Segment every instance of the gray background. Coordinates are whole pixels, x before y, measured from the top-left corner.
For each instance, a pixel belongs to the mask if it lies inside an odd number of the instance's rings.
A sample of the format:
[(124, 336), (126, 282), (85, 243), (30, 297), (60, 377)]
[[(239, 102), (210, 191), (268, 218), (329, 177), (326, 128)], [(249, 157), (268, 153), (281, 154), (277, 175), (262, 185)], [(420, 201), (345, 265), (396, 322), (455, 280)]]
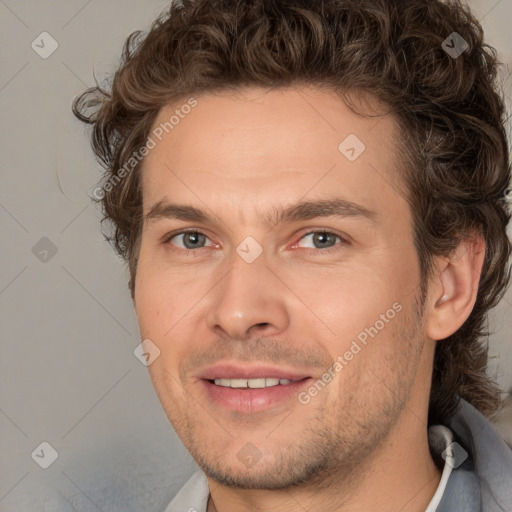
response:
[[(0, 219), (2, 258), (0, 269), (0, 330), (1, 342), (0, 373), (0, 511), (161, 511), (196, 467), (162, 412), (144, 365), (132, 354), (140, 341), (136, 319), (127, 287), (128, 273), (100, 234), (100, 213), (88, 198), (101, 175), (91, 152), (86, 128), (73, 117), (69, 108), (74, 97), (94, 83), (93, 70), (99, 81), (115, 69), (125, 37), (135, 29), (144, 29), (169, 3), (163, 0), (135, 1), (65, 0), (42, 1), (0, 0), (0, 103), (2, 154), (1, 162)], [(512, 0), (469, 2), (485, 28), (488, 42), (497, 48), (502, 59), (512, 71), (512, 46), (511, 42)], [(491, 316), (493, 360), (490, 371), (506, 390), (512, 387), (512, 346), (510, 339), (512, 296), (511, 292)], [(40, 468), (30, 455), (45, 440), (58, 452), (58, 459), (47, 469)], [(45, 30), (59, 43), (56, 51), (44, 60), (30, 45)], [(502, 79), (510, 108), (512, 84), (510, 73), (505, 68)], [(41, 238), (49, 238), (57, 251), (53, 256), (49, 243)]]

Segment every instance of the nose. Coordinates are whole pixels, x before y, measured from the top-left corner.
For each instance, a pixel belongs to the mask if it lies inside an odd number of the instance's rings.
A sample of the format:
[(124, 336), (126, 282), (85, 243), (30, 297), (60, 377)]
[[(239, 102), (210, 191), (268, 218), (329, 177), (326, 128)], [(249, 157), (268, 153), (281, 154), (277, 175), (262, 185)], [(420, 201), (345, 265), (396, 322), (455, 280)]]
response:
[(267, 265), (263, 254), (250, 264), (235, 254), (229, 270), (214, 289), (210, 297), (211, 301), (206, 317), (207, 326), (218, 335), (231, 339), (244, 340), (251, 336), (276, 335), (286, 330), (290, 322), (287, 304), (287, 289)]

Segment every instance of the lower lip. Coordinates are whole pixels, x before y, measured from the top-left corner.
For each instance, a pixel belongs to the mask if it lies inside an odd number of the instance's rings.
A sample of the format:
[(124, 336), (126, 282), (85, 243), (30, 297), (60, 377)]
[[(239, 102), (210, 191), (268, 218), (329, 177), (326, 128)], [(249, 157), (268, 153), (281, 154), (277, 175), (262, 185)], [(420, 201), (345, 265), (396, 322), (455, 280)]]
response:
[(293, 398), (298, 401), (297, 397), (302, 388), (308, 385), (312, 378), (307, 378), (285, 385), (280, 385), (263, 388), (233, 388), (216, 385), (207, 380), (201, 379), (200, 382), (207, 394), (210, 400), (226, 409), (233, 411), (249, 413), (263, 411), (275, 405), (280, 404)]

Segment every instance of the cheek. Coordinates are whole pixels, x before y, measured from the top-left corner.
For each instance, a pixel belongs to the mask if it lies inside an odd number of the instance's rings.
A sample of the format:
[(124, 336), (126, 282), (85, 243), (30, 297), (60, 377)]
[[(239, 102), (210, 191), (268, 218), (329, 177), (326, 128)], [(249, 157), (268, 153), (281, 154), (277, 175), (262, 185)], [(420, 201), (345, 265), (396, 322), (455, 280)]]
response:
[[(162, 337), (170, 328), (170, 323), (182, 298), (180, 286), (176, 286), (176, 279), (167, 275), (166, 271), (150, 256), (150, 251), (147, 250), (143, 242), (139, 258), (135, 286), (135, 307), (140, 328), (141, 334), (151, 338), (151, 336)], [(176, 297), (181, 297), (180, 301)]]
[(161, 302), (163, 297), (161, 288), (155, 285), (146, 273), (144, 268), (140, 267), (136, 278), (135, 297), (135, 307), (141, 335), (143, 337), (152, 339), (159, 330), (155, 328), (159, 326), (163, 319), (162, 311), (165, 306)]
[(182, 282), (177, 274), (161, 268), (146, 259), (144, 254), (141, 250), (135, 290), (135, 306), (141, 339), (149, 339), (156, 344), (160, 351), (160, 357), (148, 367), (152, 376), (164, 376), (165, 370), (169, 371), (174, 376), (177, 372), (177, 362), (181, 360), (190, 344), (187, 342), (197, 326), (197, 313), (193, 307), (204, 293), (200, 288), (196, 280), (190, 282), (188, 286)]
[(319, 269), (315, 274), (314, 280), (289, 276), (290, 287), (300, 300), (297, 311), (299, 318), (303, 318), (306, 330), (312, 327), (325, 332), (340, 343), (347, 339), (350, 340), (362, 330), (377, 321), (380, 315), (393, 306), (394, 302), (400, 299), (398, 283), (395, 276), (390, 275), (390, 271), (381, 266), (379, 271), (375, 271), (375, 264), (366, 266), (362, 265), (353, 265), (349, 268), (329, 268)]
[(414, 298), (418, 277), (415, 272), (414, 254), (402, 255), (388, 253), (366, 260), (362, 259), (348, 269), (342, 268), (333, 270), (323, 269), (315, 274), (314, 284), (296, 281), (296, 291), (310, 310), (304, 318), (303, 329), (322, 339), (329, 351), (334, 357), (349, 350), (353, 341), (361, 340), (373, 345), (378, 341), (388, 339), (387, 343), (379, 343), (372, 353), (380, 353), (382, 357), (386, 351), (393, 350), (394, 331), (399, 326), (403, 308)]

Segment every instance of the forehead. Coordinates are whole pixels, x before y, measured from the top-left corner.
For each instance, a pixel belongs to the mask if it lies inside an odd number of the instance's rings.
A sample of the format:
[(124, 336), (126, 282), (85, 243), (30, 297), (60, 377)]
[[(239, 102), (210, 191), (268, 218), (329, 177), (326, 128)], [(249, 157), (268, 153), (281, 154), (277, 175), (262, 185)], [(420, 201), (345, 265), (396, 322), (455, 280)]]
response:
[(244, 204), (254, 203), (257, 196), (262, 201), (274, 199), (299, 198), (307, 194), (319, 197), (341, 187), (348, 196), (371, 202), (380, 199), (374, 196), (377, 190), (380, 196), (398, 195), (398, 129), (395, 119), (386, 113), (386, 108), (371, 97), (353, 94), (349, 96), (358, 111), (369, 116), (361, 116), (346, 105), (340, 95), (333, 91), (308, 87), (297, 88), (265, 89), (253, 87), (236, 92), (205, 93), (194, 97), (195, 107), (186, 109), (187, 99), (161, 109), (154, 123), (151, 136), (155, 144), (143, 162), (142, 179), (145, 210), (165, 196), (186, 194), (188, 201), (197, 203), (199, 194), (211, 199), (216, 189)]

